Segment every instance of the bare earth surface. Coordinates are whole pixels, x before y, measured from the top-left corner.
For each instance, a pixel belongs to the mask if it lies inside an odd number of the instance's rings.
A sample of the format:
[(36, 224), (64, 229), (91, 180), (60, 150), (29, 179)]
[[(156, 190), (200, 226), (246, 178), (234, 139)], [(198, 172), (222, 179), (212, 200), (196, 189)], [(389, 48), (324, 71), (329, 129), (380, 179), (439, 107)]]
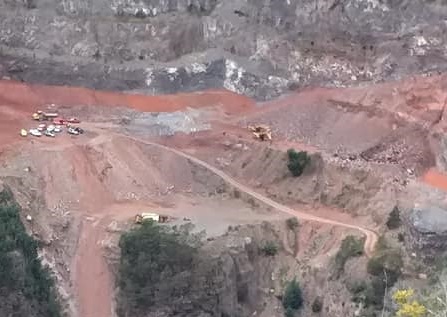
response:
[[(433, 129), (444, 129), (443, 118), (445, 95), (439, 87), (429, 93), (426, 87), (438, 87), (444, 81), (440, 78), (418, 79), (402, 85), (399, 92), (393, 83), (381, 85), (367, 90), (359, 88), (346, 90), (314, 89), (296, 93), (257, 107), (252, 100), (226, 91), (216, 91), (155, 97), (91, 91), (87, 89), (28, 85), (0, 80), (0, 151), (3, 162), (2, 174), (20, 176), (23, 171), (12, 166), (31, 166), (29, 176), (38, 180), (47, 213), (69, 213), (81, 223), (76, 249), (72, 257), (66, 256), (72, 263), (69, 278), (75, 298), (75, 313), (80, 317), (110, 317), (113, 312), (114, 281), (103, 255), (109, 227), (114, 221), (129, 222), (136, 213), (144, 210), (159, 209), (181, 222), (184, 217), (190, 218), (211, 235), (221, 234), (230, 225), (296, 217), (313, 226), (321, 226), (316, 230), (356, 230), (365, 236), (364, 253), (371, 255), (378, 240), (377, 223), (362, 224), (357, 218), (339, 216), (343, 211), (333, 208), (292, 205), (273, 198), (263, 189), (253, 189), (253, 179), (236, 177), (218, 165), (230, 166), (223, 161), (216, 163), (216, 158), (228, 146), (223, 143), (233, 138), (250, 145), (253, 141), (243, 125), (252, 122), (264, 122), (273, 126), (275, 139), (271, 145), (258, 145), (267, 150), (283, 151), (290, 147), (322, 153), (333, 159), (334, 152), (343, 164), (367, 170), (379, 166), (377, 171), (394, 170), (397, 175), (406, 174), (408, 169), (425, 183), (447, 191), (447, 178), (436, 163), (438, 153), (431, 149), (428, 141)], [(58, 109), (62, 112), (75, 113), (82, 121), (87, 133), (79, 137), (62, 136), (55, 138), (20, 138), (19, 128), (30, 128), (33, 124), (29, 116), (38, 108)], [(147, 117), (137, 117), (147, 112), (187, 113), (191, 108), (200, 110), (199, 120), (208, 120), (212, 126), (208, 130), (191, 134), (164, 135), (147, 130), (152, 124)], [(213, 191), (217, 194), (222, 186), (228, 186), (257, 201), (263, 207), (251, 208), (246, 202), (209, 195)], [(327, 253), (337, 245), (328, 241), (323, 249)], [(124, 124), (116, 119), (124, 116), (131, 118)], [(137, 134), (128, 131), (142, 132)]]

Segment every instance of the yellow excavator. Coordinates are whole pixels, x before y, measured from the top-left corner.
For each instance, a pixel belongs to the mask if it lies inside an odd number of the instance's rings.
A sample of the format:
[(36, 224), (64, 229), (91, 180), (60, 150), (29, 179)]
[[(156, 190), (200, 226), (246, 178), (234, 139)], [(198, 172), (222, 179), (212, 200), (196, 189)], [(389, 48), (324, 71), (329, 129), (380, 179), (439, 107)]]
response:
[(272, 140), (272, 134), (271, 129), (269, 126), (265, 125), (252, 125), (248, 126), (248, 128), (253, 134), (255, 137), (256, 138), (261, 140), (262, 141), (268, 140)]

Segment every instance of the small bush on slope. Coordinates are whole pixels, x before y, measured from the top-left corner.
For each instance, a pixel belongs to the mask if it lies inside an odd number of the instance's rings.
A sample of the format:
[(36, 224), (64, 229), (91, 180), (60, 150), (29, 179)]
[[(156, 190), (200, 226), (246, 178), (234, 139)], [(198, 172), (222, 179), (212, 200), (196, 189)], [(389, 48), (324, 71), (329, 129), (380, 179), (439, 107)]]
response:
[(288, 158), (288, 162), (287, 166), (289, 170), (295, 178), (296, 177), (301, 176), (304, 171), (305, 167), (310, 163), (310, 157), (307, 152), (303, 151), (297, 152), (293, 149), (289, 149), (287, 152)]
[(363, 245), (364, 239), (359, 239), (351, 235), (349, 235), (342, 241), (341, 246), (335, 257), (335, 273), (337, 278), (344, 270), (345, 264), (349, 258), (359, 256), (363, 254)]
[(265, 243), (265, 244), (261, 249), (262, 253), (267, 256), (275, 256), (278, 252), (278, 247), (273, 241), (269, 241)]
[(303, 303), (302, 293), (299, 284), (296, 280), (297, 279), (293, 279), (293, 280), (289, 282), (285, 290), (285, 292), (283, 298), (283, 305), (286, 310), (286, 312), (292, 310), (297, 310), (302, 307)]
[(398, 208), (396, 207), (394, 207), (390, 214), (386, 223), (388, 229), (392, 230), (396, 229), (401, 226), (400, 212)]

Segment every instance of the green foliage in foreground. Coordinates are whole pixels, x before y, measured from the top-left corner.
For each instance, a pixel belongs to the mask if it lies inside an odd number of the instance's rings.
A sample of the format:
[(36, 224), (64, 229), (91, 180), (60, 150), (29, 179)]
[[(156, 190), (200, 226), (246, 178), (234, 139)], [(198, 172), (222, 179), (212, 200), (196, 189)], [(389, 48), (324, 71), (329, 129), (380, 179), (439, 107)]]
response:
[(200, 237), (190, 233), (190, 229), (183, 227), (179, 229), (159, 225), (151, 221), (144, 221), (142, 225), (122, 235), (120, 241), (121, 257), (119, 266), (118, 283), (120, 291), (118, 299), (118, 313), (124, 316), (126, 312), (131, 315), (149, 308), (155, 303), (160, 291), (161, 282), (165, 282), (183, 272), (191, 271), (200, 245)]
[(20, 316), (57, 317), (61, 316), (61, 311), (58, 303), (53, 281), (50, 276), (49, 271), (42, 267), (41, 263), (38, 258), (37, 249), (37, 243), (27, 234), (19, 216), (20, 207), (14, 202), (12, 193), (6, 189), (0, 193), (0, 315), (5, 316)]
[(400, 277), (402, 273), (403, 262), (401, 252), (397, 249), (390, 248), (383, 237), (381, 237), (377, 244), (374, 256), (368, 259), (367, 270), (370, 275), (370, 278), (368, 282), (364, 281), (351, 286), (350, 290), (353, 295), (353, 301), (361, 303), (366, 307), (369, 307), (371, 311), (383, 309), (383, 300), (385, 293), (385, 288), (391, 289)]

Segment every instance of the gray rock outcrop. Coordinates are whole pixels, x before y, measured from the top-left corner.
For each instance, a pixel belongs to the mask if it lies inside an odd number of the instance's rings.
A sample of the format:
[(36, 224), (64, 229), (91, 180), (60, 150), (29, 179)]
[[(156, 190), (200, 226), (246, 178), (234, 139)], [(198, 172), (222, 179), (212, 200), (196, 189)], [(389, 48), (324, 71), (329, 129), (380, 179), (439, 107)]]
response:
[(423, 257), (429, 259), (434, 259), (434, 257), (447, 251), (447, 209), (434, 206), (416, 206), (411, 212), (406, 220), (407, 238), (411, 248), (419, 253)]
[(211, 0), (112, 0), (38, 0), (16, 1), (0, 2), (0, 76), (40, 83), (81, 85), (93, 88), (123, 90), (144, 90), (154, 94), (212, 88), (225, 88), (263, 100), (273, 98), (291, 88), (313, 85), (338, 86), (358, 85), (365, 82), (386, 80), (417, 73), (434, 74), (447, 68), (446, 40), (443, 35), (447, 29), (443, 20), (447, 7), (440, 1), (318, 0), (261, 1)]

